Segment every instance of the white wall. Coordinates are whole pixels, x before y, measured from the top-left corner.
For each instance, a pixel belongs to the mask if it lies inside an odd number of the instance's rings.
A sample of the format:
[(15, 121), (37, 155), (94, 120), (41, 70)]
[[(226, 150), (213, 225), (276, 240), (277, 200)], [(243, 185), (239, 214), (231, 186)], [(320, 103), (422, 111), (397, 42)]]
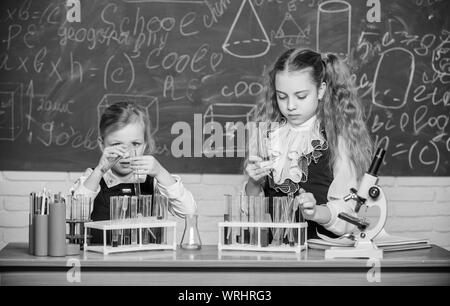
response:
[[(381, 177), (379, 182), (387, 196), (388, 201), (389, 217), (385, 229), (392, 234), (422, 238), (429, 238), (431, 242), (450, 250), (450, 177)], [(81, 173), (55, 172), (27, 172), (5, 171), (0, 173), (0, 249), (10, 242), (28, 242), (28, 214), (29, 204), (28, 196), (30, 192), (38, 192), (44, 187), (49, 188), (54, 192), (67, 191)], [(217, 222), (223, 220), (223, 194), (238, 194), (241, 190), (243, 177), (238, 175), (186, 174), (181, 176), (185, 185), (193, 194), (199, 206), (199, 227), (203, 244), (217, 244)], [(178, 220), (177, 237), (180, 241), (184, 227), (183, 220)]]

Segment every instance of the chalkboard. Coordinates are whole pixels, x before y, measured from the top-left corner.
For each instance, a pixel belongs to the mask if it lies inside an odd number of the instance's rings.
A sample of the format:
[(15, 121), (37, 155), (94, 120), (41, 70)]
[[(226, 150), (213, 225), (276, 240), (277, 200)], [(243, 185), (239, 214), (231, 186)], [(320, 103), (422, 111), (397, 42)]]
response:
[[(54, 0), (15, 0), (1, 2), (0, 30), (0, 170), (79, 171), (96, 165), (99, 157), (97, 126), (99, 114), (105, 106), (120, 100), (132, 100), (145, 106), (152, 120), (152, 132), (157, 144), (155, 155), (169, 170), (181, 173), (241, 173), (243, 159), (238, 157), (239, 148), (233, 148), (233, 129), (225, 128), (226, 122), (247, 122), (263, 89), (263, 78), (274, 59), (287, 48), (300, 47), (327, 52), (338, 52), (350, 65), (367, 118), (368, 127), (376, 144), (387, 149), (385, 164), (381, 169), (382, 175), (409, 176), (450, 176), (449, 96), (450, 62), (449, 1), (427, 0), (366, 1), (362, 0), (332, 1), (302, 0), (159, 0), (72, 1)], [(202, 146), (208, 135), (196, 135), (207, 122), (217, 122), (224, 127), (227, 157), (212, 156), (193, 150)], [(172, 145), (181, 132), (175, 128), (177, 122), (184, 122), (191, 127), (191, 155), (183, 157), (173, 156)]]

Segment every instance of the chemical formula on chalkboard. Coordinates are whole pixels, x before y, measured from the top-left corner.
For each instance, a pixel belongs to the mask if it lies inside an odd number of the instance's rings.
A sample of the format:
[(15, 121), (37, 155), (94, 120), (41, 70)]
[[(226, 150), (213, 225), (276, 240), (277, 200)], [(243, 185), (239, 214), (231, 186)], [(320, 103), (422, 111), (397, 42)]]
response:
[[(441, 0), (367, 0), (115, 0), (111, 1), (63, 0), (9, 0), (1, 2), (0, 19), (0, 170), (81, 171), (97, 163), (100, 153), (97, 140), (99, 115), (111, 103), (124, 100), (133, 101), (145, 107), (151, 119), (151, 130), (157, 144), (155, 155), (172, 171), (184, 173), (242, 173), (242, 148), (237, 143), (237, 126), (247, 125), (256, 111), (256, 104), (264, 96), (264, 79), (274, 59), (287, 48), (307, 48), (323, 52), (333, 52), (344, 58), (352, 68), (352, 77), (358, 88), (358, 95), (364, 106), (367, 125), (377, 147), (384, 147), (387, 151), (382, 175), (407, 176), (450, 176), (450, 101), (450, 2)], [(173, 147), (183, 134), (190, 135), (191, 154), (174, 154)], [(208, 139), (220, 129), (221, 145), (211, 143)]]

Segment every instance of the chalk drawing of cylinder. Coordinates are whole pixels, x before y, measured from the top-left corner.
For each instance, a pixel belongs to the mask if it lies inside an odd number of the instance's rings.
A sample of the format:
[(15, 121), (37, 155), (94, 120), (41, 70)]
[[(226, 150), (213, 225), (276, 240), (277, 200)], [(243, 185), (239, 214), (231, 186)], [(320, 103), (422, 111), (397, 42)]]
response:
[(259, 17), (253, 5), (251, 0), (243, 0), (224, 42), (222, 46), (223, 52), (238, 58), (256, 58), (264, 55), (270, 50), (270, 43), (269, 38)]
[(319, 52), (331, 52), (336, 53), (342, 57), (346, 58), (350, 52), (351, 34), (351, 5), (344, 1), (327, 1), (319, 4), (317, 15), (316, 40), (316, 50)]
[(380, 107), (390, 109), (397, 109), (401, 108), (406, 104), (414, 75), (415, 67), (415, 59), (413, 53), (403, 48), (392, 48), (382, 53), (375, 71), (372, 92), (372, 103)]
[(3, 81), (0, 85), (0, 140), (14, 141), (22, 133), (23, 127), (23, 83), (8, 83), (10, 82), (3, 83)]

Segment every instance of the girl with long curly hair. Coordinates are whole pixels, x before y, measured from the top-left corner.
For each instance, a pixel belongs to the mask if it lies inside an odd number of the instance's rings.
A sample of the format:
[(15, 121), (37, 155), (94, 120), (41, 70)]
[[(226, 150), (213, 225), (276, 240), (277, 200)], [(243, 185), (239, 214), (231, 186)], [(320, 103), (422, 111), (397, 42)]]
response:
[(359, 181), (368, 167), (372, 156), (372, 142), (364, 121), (362, 106), (357, 98), (356, 89), (351, 79), (350, 71), (344, 62), (333, 54), (322, 54), (309, 50), (291, 49), (286, 51), (277, 59), (268, 75), (265, 98), (259, 105), (256, 122), (269, 123), (264, 135), (268, 139), (267, 149), (268, 161), (255, 154), (247, 156), (245, 171), (248, 177), (245, 189), (247, 195), (264, 195), (270, 197), (277, 197), (289, 195), (295, 197), (301, 213), (297, 217), (306, 219), (308, 223), (308, 238), (317, 237), (317, 232), (332, 237), (349, 233), (354, 229), (353, 225), (338, 218), (338, 214), (342, 212), (355, 215), (353, 200), (346, 203), (343, 199), (352, 187), (357, 187)]

